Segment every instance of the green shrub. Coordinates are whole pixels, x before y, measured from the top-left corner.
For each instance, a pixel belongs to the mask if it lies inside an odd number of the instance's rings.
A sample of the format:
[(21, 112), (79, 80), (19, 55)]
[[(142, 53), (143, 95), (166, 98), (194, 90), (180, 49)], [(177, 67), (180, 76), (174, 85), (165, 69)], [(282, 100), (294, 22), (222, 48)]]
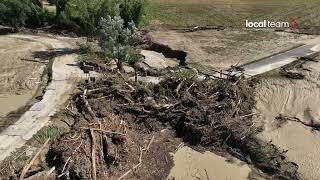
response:
[[(100, 19), (109, 16), (107, 15), (116, 16), (119, 12), (119, 5), (118, 0), (68, 0), (65, 7), (57, 8), (57, 21), (60, 26), (68, 29), (73, 31), (79, 35), (95, 36)], [(62, 0), (65, 1), (67, 0)]]
[(65, 11), (66, 8), (69, 0), (55, 0), (56, 8), (56, 14), (58, 18), (60, 14), (64, 11)]
[(103, 18), (119, 16), (125, 21), (125, 26), (128, 26), (129, 22), (133, 21), (135, 24), (139, 24), (143, 16), (144, 12), (144, 8), (146, 0), (57, 0), (57, 15), (58, 21), (61, 27), (66, 27), (80, 35), (95, 36), (97, 32), (100, 20)]
[(36, 141), (40, 144), (44, 144), (47, 139), (50, 138), (51, 141), (54, 141), (60, 137), (66, 130), (65, 128), (53, 126), (48, 126), (50, 127), (46, 127), (37, 132), (33, 137), (35, 141)]
[(26, 21), (26, 27), (32, 28), (36, 28), (42, 26), (46, 20), (45, 18), (45, 14), (48, 13), (48, 12), (43, 9), (42, 4), (35, 4), (31, 3), (30, 5), (31, 11)]
[(47, 11), (45, 11), (40, 0), (1, 0), (0, 3), (0, 23), (3, 25), (12, 27), (16, 29), (23, 27), (28, 27), (33, 28), (42, 26), (47, 20), (48, 19), (45, 18), (49, 16)]
[(2, 2), (0, 2), (0, 23), (3, 25), (10, 26), (16, 28), (22, 27), (26, 25), (26, 20), (27, 20), (30, 13), (31, 13), (31, 9), (29, 5), (30, 4), (24, 3), (20, 0), (2, 0)]
[(141, 35), (134, 23), (135, 22), (130, 22), (126, 28), (124, 20), (117, 16), (112, 19), (109, 15), (106, 19), (101, 19), (100, 24), (101, 28), (98, 39), (100, 47), (101, 47), (104, 53), (107, 58), (115, 60), (117, 64), (118, 69), (123, 72), (123, 62), (128, 62), (131, 66), (141, 59), (141, 57), (137, 51), (133, 48), (141, 41)]
[(120, 14), (121, 18), (125, 20), (126, 25), (128, 25), (128, 23), (132, 21), (137, 25), (139, 25), (145, 12), (144, 10), (146, 5), (146, 0), (123, 0), (122, 5), (121, 3)]
[(51, 5), (56, 5), (57, 0), (48, 0), (48, 3)]
[(95, 51), (94, 44), (90, 42), (86, 41), (85, 43), (80, 43), (79, 46), (79, 50), (81, 54), (94, 54)]

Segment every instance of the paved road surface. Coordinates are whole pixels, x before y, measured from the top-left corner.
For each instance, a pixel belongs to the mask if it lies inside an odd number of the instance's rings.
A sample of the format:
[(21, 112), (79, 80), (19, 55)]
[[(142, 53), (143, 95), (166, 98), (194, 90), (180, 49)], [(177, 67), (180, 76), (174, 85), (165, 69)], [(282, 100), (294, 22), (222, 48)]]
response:
[(280, 54), (272, 56), (256, 62), (243, 66), (244, 70), (244, 73), (249, 76), (252, 76), (260, 74), (279, 68), (292, 62), (297, 60), (298, 58), (312, 55), (320, 51), (320, 44), (315, 44), (313, 45), (304, 45), (299, 47)]

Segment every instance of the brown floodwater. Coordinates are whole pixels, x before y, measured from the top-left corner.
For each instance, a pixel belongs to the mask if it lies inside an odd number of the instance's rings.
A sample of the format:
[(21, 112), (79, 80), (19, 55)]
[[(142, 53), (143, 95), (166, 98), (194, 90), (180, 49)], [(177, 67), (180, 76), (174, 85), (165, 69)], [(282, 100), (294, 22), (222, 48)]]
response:
[(177, 151), (174, 155), (174, 166), (171, 170), (169, 177), (169, 179), (182, 180), (198, 180), (200, 179), (205, 180), (209, 179), (210, 180), (237, 180), (248, 179), (249, 175), (251, 171), (250, 167), (245, 163), (238, 160), (234, 158), (227, 158), (220, 156), (208, 151), (201, 153), (192, 149), (188, 147), (183, 147)]
[(7, 114), (20, 108), (27, 104), (34, 95), (35, 91), (27, 91), (27, 92), (20, 95), (11, 95), (13, 94), (8, 95), (4, 94), (0, 94), (0, 117), (5, 117)]

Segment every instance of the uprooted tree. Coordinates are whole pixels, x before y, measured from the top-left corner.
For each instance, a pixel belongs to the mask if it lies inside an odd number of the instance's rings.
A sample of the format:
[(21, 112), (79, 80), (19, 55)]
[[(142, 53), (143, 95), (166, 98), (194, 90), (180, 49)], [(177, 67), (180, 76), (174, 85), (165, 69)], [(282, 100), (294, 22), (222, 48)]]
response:
[(135, 22), (130, 22), (126, 28), (124, 20), (117, 16), (112, 19), (109, 15), (106, 19), (102, 18), (100, 22), (101, 29), (98, 38), (99, 44), (101, 47), (105, 56), (109, 59), (116, 60), (117, 68), (122, 72), (124, 71), (123, 67), (123, 63), (126, 62), (130, 65), (133, 65), (141, 59), (141, 57), (135, 47), (141, 40), (141, 35), (134, 23)]

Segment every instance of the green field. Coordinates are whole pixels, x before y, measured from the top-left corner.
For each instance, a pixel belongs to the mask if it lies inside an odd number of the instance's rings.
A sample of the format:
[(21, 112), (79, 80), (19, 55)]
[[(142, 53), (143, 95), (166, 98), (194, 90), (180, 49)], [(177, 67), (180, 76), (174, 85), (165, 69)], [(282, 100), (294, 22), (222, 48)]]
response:
[(244, 27), (246, 19), (254, 21), (262, 20), (279, 21), (290, 21), (290, 18), (295, 18), (301, 28), (308, 28), (316, 26), (320, 26), (320, 0), (150, 0), (148, 11), (148, 18), (152, 24), (162, 24), (171, 27), (180, 27), (200, 25), (220, 25), (238, 27)]

